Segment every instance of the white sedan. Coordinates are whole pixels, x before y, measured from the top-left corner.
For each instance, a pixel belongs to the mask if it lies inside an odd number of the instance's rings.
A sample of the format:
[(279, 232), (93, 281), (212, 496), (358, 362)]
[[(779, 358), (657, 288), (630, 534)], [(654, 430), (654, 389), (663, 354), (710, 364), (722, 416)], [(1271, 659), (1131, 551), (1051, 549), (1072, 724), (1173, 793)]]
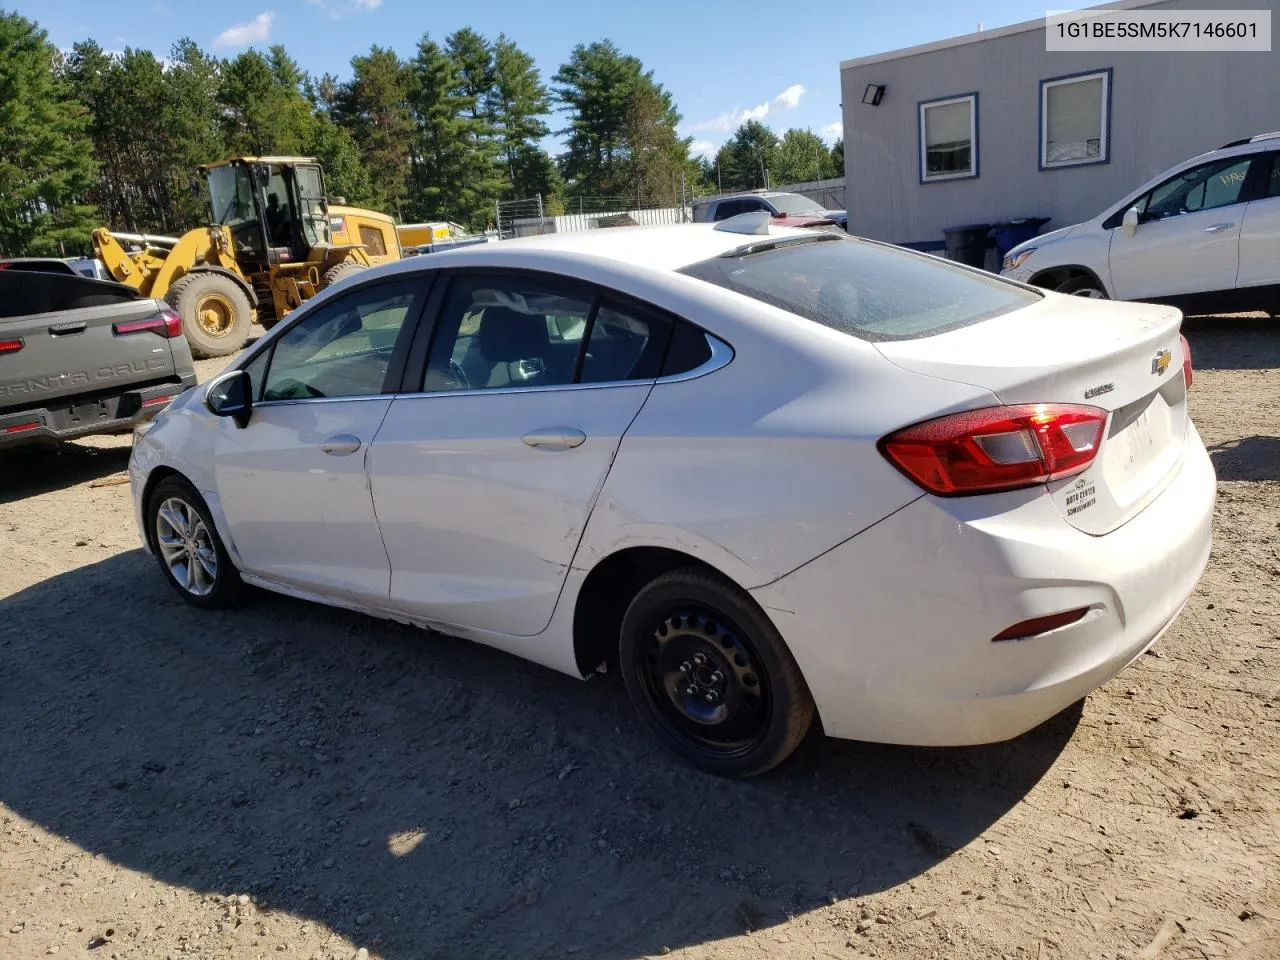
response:
[(668, 748), (698, 768), (730, 777), (758, 774), (785, 760), (815, 723), (830, 736), (921, 746), (975, 744), (1016, 737), (1111, 679), (1158, 639), (1186, 602), (1207, 562), (1216, 477), (1186, 408), (1191, 369), (1177, 309), (1060, 296), (885, 244), (770, 225), (766, 215), (749, 214), (716, 224), (621, 228), (479, 246), (376, 268), (322, 292), (250, 348), (229, 372), (184, 394), (136, 439), (129, 468), (139, 530), (168, 581), (193, 606), (232, 604), (247, 584), (473, 639), (582, 678), (614, 663), (642, 719)]

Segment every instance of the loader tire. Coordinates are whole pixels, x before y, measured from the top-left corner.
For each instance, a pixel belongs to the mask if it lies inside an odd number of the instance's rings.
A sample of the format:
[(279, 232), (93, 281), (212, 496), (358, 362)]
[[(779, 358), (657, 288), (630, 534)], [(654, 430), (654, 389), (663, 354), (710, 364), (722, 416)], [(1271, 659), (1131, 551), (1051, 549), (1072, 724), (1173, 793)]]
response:
[(366, 265), (352, 259), (346, 259), (325, 270), (323, 275), (320, 289), (324, 289), (355, 273), (368, 269)]
[(171, 285), (165, 298), (182, 319), (183, 332), (195, 358), (209, 358), (229, 355), (241, 349), (248, 337), (252, 320), (252, 307), (249, 299), (239, 285), (229, 277), (214, 273), (194, 272), (183, 276)]

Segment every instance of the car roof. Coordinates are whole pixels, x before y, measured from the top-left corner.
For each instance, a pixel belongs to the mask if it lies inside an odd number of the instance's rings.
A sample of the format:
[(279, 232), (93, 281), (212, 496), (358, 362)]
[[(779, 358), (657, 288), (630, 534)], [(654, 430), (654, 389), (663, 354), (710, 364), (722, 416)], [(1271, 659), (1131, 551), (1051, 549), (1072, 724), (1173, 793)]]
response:
[[(467, 263), (472, 266), (516, 252), (523, 261), (546, 259), (549, 264), (559, 260), (587, 257), (641, 268), (668, 272), (760, 242), (767, 235), (732, 232), (709, 222), (651, 226), (630, 226), (510, 239), (499, 242), (441, 251), (426, 258), (411, 258), (407, 261), (421, 268)], [(767, 237), (773, 239), (790, 236), (812, 238), (812, 231), (771, 224)]]

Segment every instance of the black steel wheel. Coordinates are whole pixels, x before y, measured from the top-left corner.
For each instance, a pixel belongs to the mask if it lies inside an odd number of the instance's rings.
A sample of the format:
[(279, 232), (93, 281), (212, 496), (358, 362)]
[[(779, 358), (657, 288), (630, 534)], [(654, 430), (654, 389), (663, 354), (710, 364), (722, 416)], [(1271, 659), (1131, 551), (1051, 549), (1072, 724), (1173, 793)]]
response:
[(720, 776), (743, 777), (763, 773), (787, 759), (810, 729), (814, 707), (797, 665), (770, 621), (748, 596), (724, 579), (700, 569), (688, 567), (654, 579), (635, 596), (623, 620), (620, 649), (623, 678), (631, 700), (649, 727), (668, 748), (695, 767)]

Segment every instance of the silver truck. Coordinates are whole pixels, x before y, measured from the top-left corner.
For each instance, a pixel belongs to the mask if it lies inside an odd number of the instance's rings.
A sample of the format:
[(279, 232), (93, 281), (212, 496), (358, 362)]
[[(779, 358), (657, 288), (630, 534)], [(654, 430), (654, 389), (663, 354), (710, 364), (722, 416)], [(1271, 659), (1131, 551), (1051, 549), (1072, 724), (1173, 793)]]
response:
[(63, 260), (14, 260), (0, 262), (0, 450), (33, 443), (54, 443), (94, 434), (125, 433), (159, 413), (172, 399), (196, 383), (197, 378), (179, 317), (162, 301), (141, 297), (130, 287), (80, 276)]

